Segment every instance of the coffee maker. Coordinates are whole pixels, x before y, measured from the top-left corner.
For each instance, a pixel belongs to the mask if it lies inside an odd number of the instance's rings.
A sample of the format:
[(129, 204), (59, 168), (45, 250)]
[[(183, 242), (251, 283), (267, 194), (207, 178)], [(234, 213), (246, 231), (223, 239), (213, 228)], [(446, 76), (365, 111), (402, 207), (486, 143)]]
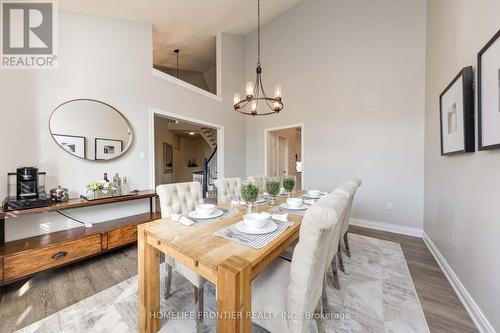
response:
[(40, 173), (36, 167), (21, 167), (16, 170), (16, 173), (8, 173), (8, 196), (5, 200), (3, 206), (3, 211), (8, 211), (26, 209), (32, 208), (45, 207), (49, 205), (50, 201), (45, 192), (45, 179), (46, 173)]

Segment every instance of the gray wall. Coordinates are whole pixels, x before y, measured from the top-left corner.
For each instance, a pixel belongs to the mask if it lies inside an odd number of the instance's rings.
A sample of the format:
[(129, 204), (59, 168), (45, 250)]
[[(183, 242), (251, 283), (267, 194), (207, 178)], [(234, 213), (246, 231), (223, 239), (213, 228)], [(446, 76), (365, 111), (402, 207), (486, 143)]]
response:
[[(152, 75), (152, 25), (92, 16), (60, 13), (59, 18), (59, 68), (54, 70), (3, 70), (0, 75), (0, 93), (2, 124), (10, 124), (0, 131), (2, 150), (0, 158), (0, 197), (7, 195), (6, 174), (21, 165), (36, 166), (48, 173), (47, 188), (63, 185), (70, 188), (74, 197), (85, 192), (85, 185), (92, 181), (102, 178), (104, 171), (111, 175), (116, 172), (128, 177), (131, 189), (148, 189), (150, 182), (150, 167), (149, 144), (151, 135), (149, 127), (150, 107), (208, 121), (225, 127), (225, 172), (228, 177), (241, 176), (245, 171), (245, 134), (244, 119), (232, 111), (232, 92), (244, 83), (245, 70), (244, 57), (244, 37), (222, 33), (222, 54), (224, 66), (222, 70), (222, 102), (192, 91)], [(128, 118), (134, 129), (134, 142), (130, 150), (121, 158), (108, 162), (93, 162), (81, 160), (65, 152), (54, 143), (48, 132), (48, 120), (52, 110), (66, 100), (85, 97), (101, 100), (114, 106)], [(7, 238), (11, 240), (75, 226), (74, 222), (58, 221), (54, 214), (47, 214), (46, 225), (39, 224), (40, 216), (7, 220)], [(119, 212), (101, 207), (96, 210), (72, 211), (77, 216), (98, 221), (147, 210), (147, 205), (126, 204)], [(140, 159), (140, 153), (144, 153), (144, 159)]]
[[(380, 0), (376, 1), (356, 0), (305, 0), (264, 26), (262, 33), (262, 60), (264, 84), (271, 93), (276, 80), (282, 84), (285, 108), (278, 116), (248, 118), (246, 122), (246, 147), (247, 175), (258, 175), (264, 173), (264, 128), (304, 122), (304, 178), (306, 187), (330, 190), (353, 177), (362, 178), (363, 185), (356, 200), (353, 217), (412, 227), (421, 228), (423, 216), (423, 184), (425, 36), (426, 0)], [(256, 34), (247, 37), (247, 80), (254, 80), (256, 60)], [(393, 202), (394, 210), (387, 210), (387, 202)]]
[(500, 332), (500, 318), (499, 313), (500, 301), (500, 289), (498, 279), (500, 275), (500, 241), (499, 205), (500, 191), (500, 150), (479, 152), (448, 157), (440, 157), (439, 118), (439, 95), (463, 67), (473, 65), (476, 70), (477, 53), (500, 28), (500, 2), (489, 0), (430, 0), (428, 6), (427, 61), (425, 134), (425, 200), (424, 229), (493, 326)]

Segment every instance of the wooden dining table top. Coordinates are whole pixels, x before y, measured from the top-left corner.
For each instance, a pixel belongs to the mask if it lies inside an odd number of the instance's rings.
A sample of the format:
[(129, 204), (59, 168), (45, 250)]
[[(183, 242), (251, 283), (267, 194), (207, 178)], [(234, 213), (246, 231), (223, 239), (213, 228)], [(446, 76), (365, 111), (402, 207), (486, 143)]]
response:
[[(302, 216), (289, 212), (288, 219), (294, 223), (261, 249), (255, 249), (225, 239), (215, 235), (216, 231), (237, 223), (243, 219), (245, 206), (241, 206), (240, 212), (233, 216), (225, 217), (202, 226), (187, 226), (167, 218), (153, 221), (141, 226), (148, 236), (148, 240), (153, 246), (160, 247), (163, 252), (192, 269), (210, 281), (215, 283), (217, 279), (217, 267), (231, 257), (241, 257), (252, 264), (252, 280), (276, 257), (276, 253), (280, 253), (295, 241), (298, 237)], [(257, 206), (259, 212), (266, 212), (275, 207), (267, 204)], [(276, 204), (278, 205), (285, 202), (285, 198), (278, 198)], [(296, 191), (293, 196), (302, 196), (302, 191)], [(221, 208), (229, 208), (228, 204), (217, 206)]]

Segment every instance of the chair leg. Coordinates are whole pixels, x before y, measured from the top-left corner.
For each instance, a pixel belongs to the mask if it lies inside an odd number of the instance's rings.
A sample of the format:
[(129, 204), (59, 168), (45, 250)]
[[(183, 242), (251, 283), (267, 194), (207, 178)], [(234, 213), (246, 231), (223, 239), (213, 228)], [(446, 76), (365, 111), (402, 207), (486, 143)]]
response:
[[(316, 316), (316, 318), (315, 320), (318, 333), (325, 333), (325, 330), (324, 325), (323, 325), (321, 316)], [(322, 302), (320, 298), (320, 302), (319, 300), (316, 310), (316, 313), (320, 313), (319, 312), (322, 307)]]
[(321, 300), (322, 304), (321, 313), (324, 314), (326, 313), (327, 304), (328, 304), (326, 289), (327, 291), (327, 285), (326, 278), (324, 278), (323, 283), (322, 294), (322, 298)]
[(166, 264), (165, 263), (166, 269), (165, 287), (164, 298), (167, 299), (170, 297), (171, 293), (171, 288), (172, 272), (172, 268), (170, 265)]
[(199, 288), (195, 286), (194, 288), (195, 304), (196, 305), (197, 305), (198, 316), (197, 317), (197, 321), (203, 321), (204, 307), (204, 287), (202, 286)]
[(343, 237), (346, 253), (347, 256), (350, 257), (351, 257), (349, 245), (348, 238), (348, 233), (346, 232)]
[(335, 256), (332, 261), (331, 264), (333, 275), (333, 284), (336, 289), (339, 290), (341, 289), (340, 284), (338, 277), (337, 267), (336, 264), (336, 260), (337, 260), (336, 256)]
[(341, 271), (345, 273), (345, 271), (343, 261), (342, 252), (340, 242), (339, 242), (337, 255), (339, 263), (339, 267)]

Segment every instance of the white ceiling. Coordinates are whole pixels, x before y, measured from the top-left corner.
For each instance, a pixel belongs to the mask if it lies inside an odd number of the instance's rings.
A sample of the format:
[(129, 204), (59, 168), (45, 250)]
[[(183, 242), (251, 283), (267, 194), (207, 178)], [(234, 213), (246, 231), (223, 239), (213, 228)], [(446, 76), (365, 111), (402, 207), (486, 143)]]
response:
[[(256, 30), (257, 14), (257, 0), (252, 0), (59, 0), (59, 7), (61, 11), (125, 19), (153, 24), (153, 52), (154, 64), (172, 67), (176, 66), (175, 55), (173, 50), (178, 48), (181, 50), (179, 56), (180, 68), (199, 71), (203, 71), (215, 65), (215, 36), (219, 31), (241, 34), (247, 34)], [(302, 0), (261, 0), (261, 20), (264, 24), (300, 2)]]

